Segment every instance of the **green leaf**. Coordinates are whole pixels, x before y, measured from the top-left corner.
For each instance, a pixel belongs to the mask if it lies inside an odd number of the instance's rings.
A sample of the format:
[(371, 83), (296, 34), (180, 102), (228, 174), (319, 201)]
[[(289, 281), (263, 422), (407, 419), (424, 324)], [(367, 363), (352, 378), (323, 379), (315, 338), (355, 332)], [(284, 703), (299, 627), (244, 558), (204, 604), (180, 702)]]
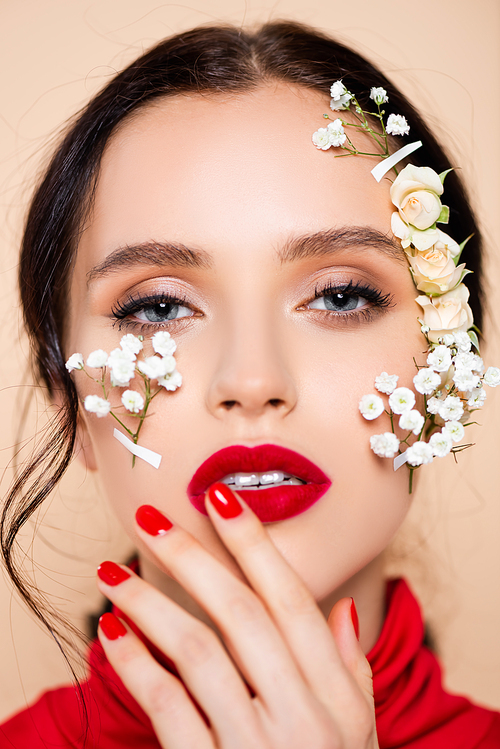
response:
[(450, 169), (444, 171), (438, 175), (442, 184), (444, 184), (444, 181), (446, 177), (449, 172), (454, 171), (454, 168), (450, 168)]
[(449, 207), (443, 205), (441, 211), (441, 212), (436, 222), (437, 223), (442, 223), (447, 224), (449, 220)]
[(479, 342), (478, 337), (475, 330), (471, 328), (467, 331), (473, 345), (476, 349), (479, 354), (480, 349), (479, 348)]
[(454, 259), (455, 265), (458, 265), (463, 250), (468, 242), (474, 235), (474, 233), (472, 233), (461, 243), (459, 245), (460, 251)]

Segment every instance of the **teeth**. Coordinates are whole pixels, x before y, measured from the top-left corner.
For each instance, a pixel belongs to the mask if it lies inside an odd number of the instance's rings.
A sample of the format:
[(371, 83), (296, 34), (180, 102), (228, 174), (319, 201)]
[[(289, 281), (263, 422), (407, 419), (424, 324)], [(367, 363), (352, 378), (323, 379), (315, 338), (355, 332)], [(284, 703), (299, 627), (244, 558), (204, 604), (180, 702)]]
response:
[(228, 475), (220, 480), (224, 483), (233, 486), (238, 489), (256, 489), (260, 486), (298, 485), (306, 483), (296, 477), (281, 471), (276, 470), (260, 473), (255, 472), (251, 473), (246, 473), (240, 472)]

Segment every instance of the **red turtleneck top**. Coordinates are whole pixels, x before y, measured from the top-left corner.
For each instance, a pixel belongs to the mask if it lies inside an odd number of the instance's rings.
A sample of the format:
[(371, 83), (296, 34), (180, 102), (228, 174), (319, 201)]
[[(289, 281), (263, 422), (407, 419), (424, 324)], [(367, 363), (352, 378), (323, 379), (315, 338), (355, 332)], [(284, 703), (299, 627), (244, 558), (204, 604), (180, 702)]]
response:
[[(405, 580), (389, 580), (387, 588), (387, 615), (378, 641), (367, 656), (373, 671), (378, 736), (380, 749), (500, 749), (500, 713), (473, 704), (466, 698), (445, 692), (442, 685), (440, 666), (435, 656), (423, 643), (424, 629), (419, 606)], [(89, 655), (90, 677), (82, 686), (85, 702), (86, 716), (77, 690), (73, 686), (48, 691), (32, 706), (14, 716), (0, 727), (0, 749), (81, 749), (160, 749), (149, 719), (123, 685), (107, 661), (99, 642), (95, 640)]]

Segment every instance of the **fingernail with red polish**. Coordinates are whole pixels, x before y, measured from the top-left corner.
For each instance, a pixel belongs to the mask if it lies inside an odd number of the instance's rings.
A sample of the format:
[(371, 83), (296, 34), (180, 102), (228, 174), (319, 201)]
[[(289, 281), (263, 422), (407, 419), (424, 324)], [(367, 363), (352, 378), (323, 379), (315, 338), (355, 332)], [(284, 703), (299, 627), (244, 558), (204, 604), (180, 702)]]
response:
[(242, 512), (242, 508), (236, 496), (226, 484), (222, 483), (214, 483), (208, 490), (208, 497), (213, 507), (215, 508), (219, 515), (225, 519), (230, 519), (236, 517)]
[(104, 613), (99, 620), (99, 625), (106, 638), (109, 640), (116, 640), (127, 634), (127, 630), (121, 621), (112, 613)]
[(356, 636), (358, 640), (360, 635), (359, 630), (359, 620), (354, 598), (351, 598), (351, 608), (350, 606), (351, 617)]
[(110, 561), (104, 561), (98, 568), (97, 572), (100, 579), (107, 584), (111, 586), (116, 586), (130, 578), (130, 573), (115, 563)]
[(163, 535), (174, 526), (160, 511), (158, 511), (155, 507), (148, 505), (144, 505), (139, 507), (136, 513), (136, 521), (141, 528), (151, 536), (156, 536)]

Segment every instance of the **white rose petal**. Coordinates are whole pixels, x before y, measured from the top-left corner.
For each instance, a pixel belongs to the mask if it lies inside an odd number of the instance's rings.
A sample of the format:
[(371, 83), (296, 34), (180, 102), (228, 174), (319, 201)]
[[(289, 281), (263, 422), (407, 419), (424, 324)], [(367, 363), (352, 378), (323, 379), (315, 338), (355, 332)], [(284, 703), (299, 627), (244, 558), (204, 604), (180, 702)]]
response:
[(67, 371), (70, 372), (76, 369), (83, 369), (84, 364), (83, 355), (79, 353), (74, 353), (68, 359), (65, 364)]
[(106, 366), (108, 360), (108, 356), (107, 352), (101, 349), (97, 349), (89, 354), (87, 358), (87, 366), (91, 368), (102, 368)]
[(134, 357), (142, 350), (143, 346), (143, 342), (136, 336), (132, 334), (126, 334), (121, 338), (120, 345), (123, 350), (128, 352), (134, 355)]
[(180, 373), (176, 370), (175, 370), (158, 379), (158, 384), (163, 387), (169, 391), (173, 391), (180, 387), (182, 383), (182, 377)]
[(127, 390), (122, 394), (121, 401), (124, 407), (129, 411), (133, 413), (139, 413), (143, 410), (144, 406), (144, 400), (143, 396), (139, 393), (131, 390)]
[(470, 408), (474, 409), (478, 409), (482, 407), (486, 398), (486, 393), (483, 387), (479, 387), (472, 390), (468, 399), (467, 404)]
[(482, 381), (487, 385), (491, 387), (497, 387), (500, 383), (500, 369), (496, 367), (491, 366), (487, 369)]
[(374, 420), (384, 412), (384, 405), (382, 399), (378, 396), (374, 394), (367, 394), (362, 397), (359, 404), (359, 409), (363, 417), (368, 420)]
[(428, 354), (427, 361), (428, 366), (436, 372), (444, 372), (448, 370), (452, 363), (450, 350), (444, 345), (438, 345)]
[(396, 388), (399, 377), (396, 375), (390, 375), (386, 372), (382, 372), (380, 375), (375, 378), (375, 387), (378, 391), (388, 395), (392, 394)]
[(176, 344), (167, 331), (159, 331), (152, 336), (152, 345), (155, 352), (162, 356), (172, 356), (176, 349)]
[(452, 447), (452, 437), (448, 431), (441, 431), (440, 433), (436, 433), (431, 436), (429, 440), (429, 445), (431, 446), (433, 453), (435, 457), (445, 457), (450, 451)]
[(94, 413), (100, 418), (108, 415), (111, 409), (111, 405), (109, 401), (108, 401), (103, 398), (96, 395), (87, 395), (84, 401), (84, 408), (89, 412)]
[(425, 420), (424, 416), (416, 409), (412, 409), (412, 410), (404, 412), (401, 416), (399, 420), (399, 425), (401, 429), (412, 431), (417, 437), (420, 433), (424, 424)]
[(388, 102), (387, 92), (384, 88), (380, 87), (372, 87), (370, 93), (370, 98), (379, 106), (383, 104)]
[(430, 395), (441, 385), (441, 377), (433, 369), (427, 368), (423, 368), (413, 377), (413, 383), (416, 390), (421, 394)]
[(374, 435), (370, 437), (370, 447), (377, 456), (387, 458), (393, 458), (398, 453), (399, 447), (399, 441), (395, 434), (388, 432), (378, 435)]
[(430, 326), (429, 339), (437, 343), (446, 333), (453, 332), (457, 341), (457, 333), (466, 331), (473, 323), (472, 311), (468, 305), (469, 289), (462, 283), (454, 289), (438, 297), (418, 296), (416, 301), (424, 311), (424, 323)]
[(411, 410), (415, 404), (415, 394), (409, 389), (405, 387), (398, 387), (389, 397), (389, 406), (395, 414), (400, 415), (407, 411)]
[(439, 416), (445, 421), (458, 421), (463, 414), (463, 405), (461, 399), (455, 396), (447, 396), (440, 404), (438, 411)]
[(387, 133), (391, 135), (408, 135), (410, 128), (405, 117), (401, 115), (394, 114), (390, 114), (387, 120), (386, 129)]
[(448, 421), (445, 425), (442, 431), (449, 434), (453, 442), (457, 443), (463, 439), (465, 430), (463, 425), (458, 421)]
[(406, 451), (407, 462), (409, 465), (414, 467), (433, 462), (433, 450), (430, 444), (423, 441), (417, 441), (411, 446)]

